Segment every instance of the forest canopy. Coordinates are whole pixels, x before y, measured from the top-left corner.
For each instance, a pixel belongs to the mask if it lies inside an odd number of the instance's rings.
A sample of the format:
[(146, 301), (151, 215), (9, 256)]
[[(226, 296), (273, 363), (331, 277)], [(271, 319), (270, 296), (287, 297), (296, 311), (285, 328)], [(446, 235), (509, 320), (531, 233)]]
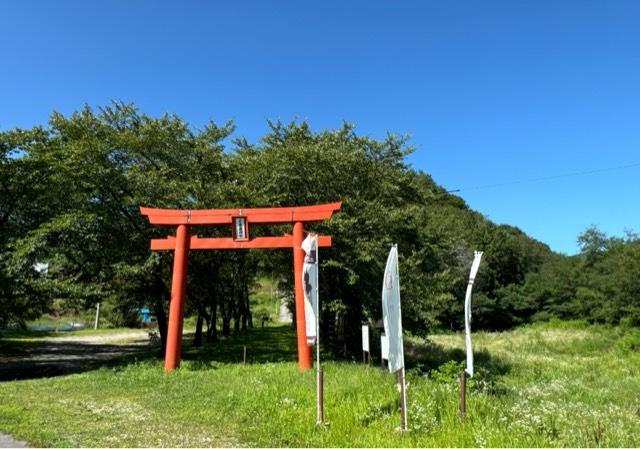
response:
[[(140, 205), (183, 209), (306, 205), (342, 200), (343, 208), (328, 221), (311, 226), (311, 230), (333, 235), (333, 247), (322, 250), (320, 279), (323, 314), (347, 322), (376, 321), (380, 316), (380, 287), (387, 253), (392, 242), (399, 245), (404, 323), (407, 330), (420, 335), (439, 328), (461, 328), (464, 291), (474, 249), (486, 252), (474, 290), (474, 328), (502, 329), (533, 320), (556, 318), (577, 318), (610, 323), (640, 324), (640, 239), (631, 232), (624, 238), (609, 238), (593, 227), (580, 235), (581, 253), (571, 257), (558, 254), (513, 226), (495, 224), (435, 183), (427, 173), (411, 168), (405, 157), (413, 150), (405, 137), (388, 134), (383, 140), (360, 135), (350, 123), (335, 129), (314, 132), (306, 122), (269, 122), (269, 131), (256, 143), (233, 137), (234, 123), (210, 123), (196, 130), (176, 115), (148, 116), (130, 104), (116, 102), (96, 110), (86, 107), (68, 116), (53, 112), (47, 125), (0, 131), (0, 328), (32, 319), (60, 304), (70, 307), (92, 308), (98, 301), (108, 305), (109, 319), (115, 324), (128, 324), (139, 306), (151, 306), (162, 325), (169, 295), (170, 254), (149, 251), (149, 238), (167, 235), (169, 230), (150, 226), (138, 211)], [(198, 324), (207, 323), (207, 338), (253, 325), (249, 293), (257, 276), (268, 275), (292, 289), (291, 255), (289, 250), (193, 252), (188, 265), (187, 312), (199, 317)], [(290, 232), (286, 227), (253, 230), (258, 234)], [(228, 230), (198, 229), (200, 235), (217, 235)]]

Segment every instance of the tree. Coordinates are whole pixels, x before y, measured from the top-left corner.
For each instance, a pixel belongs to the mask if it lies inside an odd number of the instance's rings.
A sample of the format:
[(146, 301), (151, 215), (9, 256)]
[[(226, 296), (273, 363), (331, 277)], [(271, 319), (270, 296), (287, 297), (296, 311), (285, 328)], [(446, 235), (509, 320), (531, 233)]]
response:
[[(148, 117), (129, 104), (115, 103), (96, 111), (87, 107), (69, 116), (53, 113), (47, 127), (0, 132), (0, 285), (2, 324), (40, 314), (53, 299), (91, 308), (98, 300), (109, 304), (115, 320), (125, 323), (142, 304), (154, 307), (164, 342), (172, 254), (150, 252), (149, 239), (166, 235), (166, 230), (150, 226), (139, 213), (139, 205), (182, 209), (304, 205), (342, 200), (342, 209), (329, 220), (309, 227), (312, 231), (333, 235), (333, 246), (320, 251), (324, 322), (357, 323), (363, 320), (375, 321), (381, 315), (379, 298), (385, 259), (392, 243), (399, 244), (405, 326), (411, 332), (424, 333), (437, 328), (459, 328), (463, 325), (462, 305), (473, 250), (486, 251), (475, 288), (476, 325), (486, 328), (504, 328), (530, 319), (540, 313), (574, 315), (573, 306), (564, 312), (555, 296), (577, 293), (578, 289), (545, 281), (545, 269), (559, 284), (566, 260), (514, 227), (494, 224), (436, 184), (428, 174), (410, 168), (405, 158), (412, 150), (405, 137), (390, 134), (381, 140), (359, 135), (351, 124), (315, 133), (306, 122), (270, 122), (271, 130), (255, 145), (242, 139), (226, 142), (234, 130), (233, 123), (209, 124), (196, 131), (175, 115)], [(249, 293), (258, 273), (287, 279), (292, 290), (291, 251), (193, 252), (189, 259), (187, 312), (197, 316), (196, 343), (217, 338), (219, 323), (224, 336), (253, 325)], [(611, 284), (599, 295), (622, 295), (635, 293), (634, 272), (629, 270), (623, 289)], [(357, 346), (359, 327), (345, 326), (335, 347)], [(286, 226), (252, 228), (252, 235), (276, 235), (291, 231)], [(210, 236), (227, 235), (227, 229), (201, 227), (195, 232)], [(49, 262), (49, 272), (43, 276), (32, 268), (38, 262)], [(606, 278), (618, 264), (600, 265), (594, 263)], [(626, 313), (635, 313), (637, 303), (619, 300)], [(636, 255), (616, 248), (620, 263)]]

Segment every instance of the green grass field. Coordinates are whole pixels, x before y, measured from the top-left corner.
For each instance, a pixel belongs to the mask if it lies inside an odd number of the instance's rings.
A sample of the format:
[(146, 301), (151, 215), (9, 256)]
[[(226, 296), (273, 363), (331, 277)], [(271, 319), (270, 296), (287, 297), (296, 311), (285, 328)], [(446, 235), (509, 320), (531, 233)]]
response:
[[(442, 446), (575, 446), (640, 446), (640, 330), (583, 325), (579, 323), (557, 323), (526, 327), (503, 333), (478, 333), (474, 335), (477, 374), (470, 382), (467, 417), (463, 425), (457, 417), (457, 376), (463, 357), (463, 338), (458, 334), (432, 336), (429, 340), (409, 338), (406, 345), (411, 364), (408, 373), (409, 432), (395, 431), (399, 424), (398, 395), (392, 376), (375, 366), (368, 368), (356, 362), (329, 361), (325, 362), (325, 426), (315, 427), (315, 373), (298, 371), (293, 356), (294, 336), (291, 327), (266, 327), (202, 348), (186, 347), (181, 369), (165, 374), (161, 362), (151, 354), (123, 363), (61, 377), (0, 383), (0, 430), (38, 446), (266, 446)], [(250, 363), (244, 367), (241, 363), (243, 345), (247, 345)]]

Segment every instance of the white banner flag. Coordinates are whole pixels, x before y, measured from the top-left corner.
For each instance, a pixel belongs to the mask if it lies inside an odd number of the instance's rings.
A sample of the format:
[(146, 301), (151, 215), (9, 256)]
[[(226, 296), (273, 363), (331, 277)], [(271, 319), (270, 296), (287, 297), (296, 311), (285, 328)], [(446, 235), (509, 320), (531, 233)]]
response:
[(393, 245), (391, 249), (387, 260), (382, 290), (382, 303), (383, 319), (385, 334), (388, 340), (389, 350), (389, 371), (393, 373), (404, 368), (404, 362), (403, 343), (400, 298), (397, 245)]
[(474, 251), (474, 259), (471, 268), (468, 285), (466, 291), (464, 308), (465, 320), (465, 337), (467, 361), (466, 371), (472, 378), (474, 371), (473, 362), (474, 364), (471, 342), (471, 330), (470, 326), (471, 322), (471, 300), (472, 290), (476, 275), (478, 271), (483, 253), (480, 251)]
[(317, 297), (317, 269), (316, 250), (317, 240), (316, 236), (309, 235), (302, 243), (301, 247), (305, 252), (305, 256), (303, 266), (303, 286), (307, 344), (312, 345), (316, 344), (317, 336), (316, 310), (318, 310)]
[(363, 325), (362, 328), (362, 348), (363, 352), (368, 352), (370, 351), (369, 346), (369, 326), (367, 325)]

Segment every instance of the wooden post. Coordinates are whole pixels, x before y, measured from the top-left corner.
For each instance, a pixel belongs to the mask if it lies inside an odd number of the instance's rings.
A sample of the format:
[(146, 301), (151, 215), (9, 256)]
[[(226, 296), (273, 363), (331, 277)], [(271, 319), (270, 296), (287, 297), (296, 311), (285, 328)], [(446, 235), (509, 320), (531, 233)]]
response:
[(247, 349), (246, 345), (244, 346), (243, 347), (243, 365), (246, 365), (247, 363)]
[(466, 411), (466, 372), (463, 370), (459, 376), (459, 414), (461, 422), (464, 422)]
[(401, 430), (406, 432), (407, 428), (407, 415), (406, 392), (406, 388), (404, 372), (404, 368), (402, 368), (396, 372), (400, 385), (400, 394), (401, 416)]
[(296, 322), (298, 357), (298, 366), (300, 370), (306, 370), (311, 368), (313, 363), (312, 358), (312, 353), (306, 341), (306, 327), (304, 305), (304, 299), (302, 273), (305, 253), (301, 246), (303, 240), (304, 226), (302, 222), (296, 222), (293, 226), (293, 244), (294, 276), (295, 298)]
[(174, 254), (170, 304), (169, 307), (169, 319), (167, 337), (165, 363), (165, 370), (170, 371), (178, 367), (180, 363), (183, 319), (186, 284), (187, 259), (189, 250), (190, 238), (190, 230), (188, 225), (180, 224), (177, 228), (175, 249)]

